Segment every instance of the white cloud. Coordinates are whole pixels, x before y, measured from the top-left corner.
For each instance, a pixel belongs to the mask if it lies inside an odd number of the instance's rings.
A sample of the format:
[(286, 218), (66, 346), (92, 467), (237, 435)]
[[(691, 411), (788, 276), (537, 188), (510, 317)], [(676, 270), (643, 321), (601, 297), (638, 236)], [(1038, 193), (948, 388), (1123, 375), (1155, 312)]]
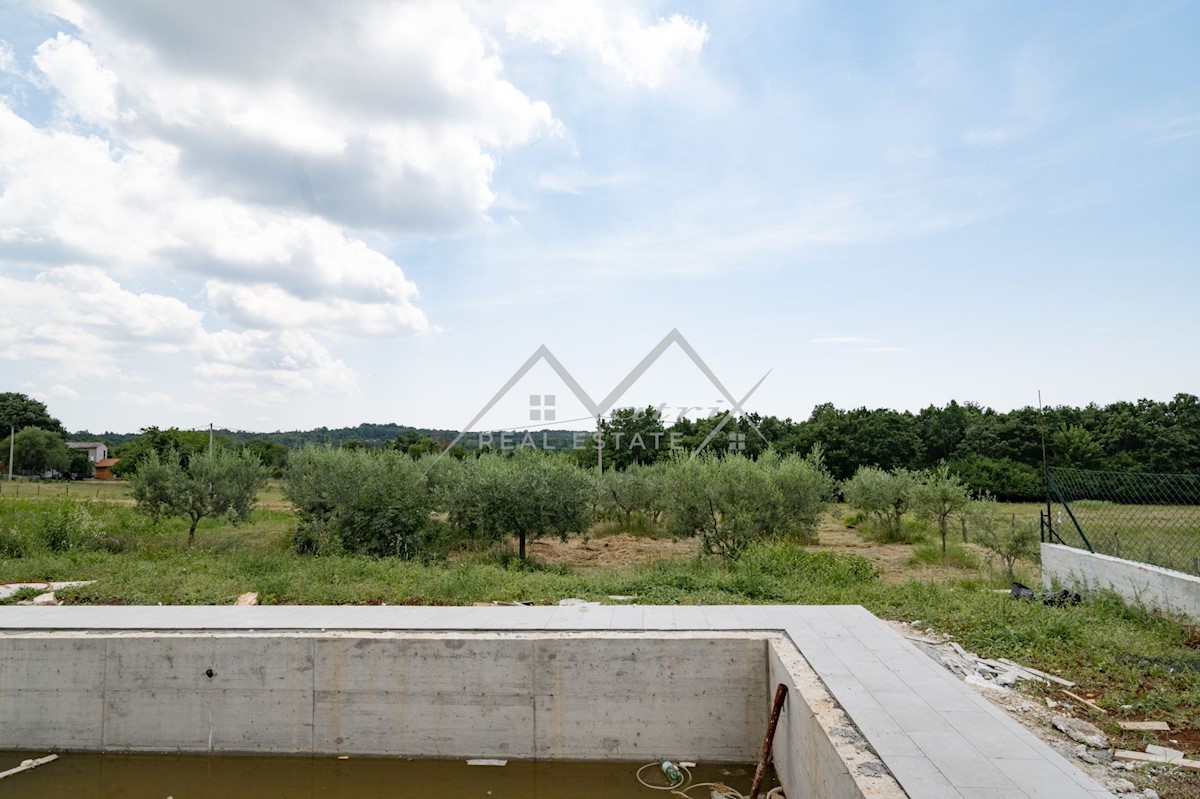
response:
[(317, 212), (346, 224), (384, 229), (446, 230), (479, 223), (494, 199), (490, 186), (496, 151), (560, 132), (561, 127), (544, 102), (531, 99), (502, 77), (503, 66), (493, 42), (456, 4), (430, 1), (402, 3), (364, 2), (354, 6), (354, 14), (333, 6), (310, 5), (302, 9), (282, 0), (253, 3), (223, 2), (167, 7), (157, 3), (132, 2), (98, 8), (89, 3), (61, 12), (77, 19), (81, 42), (62, 35), (43, 46), (63, 55), (40, 66), (71, 109), (89, 108), (93, 119), (101, 114), (97, 76), (108, 70), (119, 79), (119, 119), (112, 131), (130, 141), (153, 138), (178, 148), (180, 169), (212, 191), (255, 203)]
[(6, 41), (0, 39), (0, 72), (11, 72), (15, 71), (15, 55), (12, 46)]
[(202, 386), (212, 392), (237, 395), (240, 402), (251, 404), (277, 403), (296, 391), (338, 395), (356, 394), (358, 388), (356, 375), (347, 365), (332, 356), (324, 346), (307, 333), (300, 331), (249, 331), (243, 332), (222, 331), (203, 336), (197, 347), (203, 359), (194, 369), (203, 379)]
[(0, 276), (0, 294), (5, 300), (6, 323), (0, 327), (0, 359), (37, 361), (47, 364), (48, 374), (61, 380), (113, 379), (122, 376), (121, 362), (128, 353), (173, 353), (191, 348), (201, 333), (201, 314), (175, 298), (157, 294), (130, 292), (95, 267), (69, 266), (49, 269), (29, 281)]
[(869, 354), (894, 354), (908, 352), (910, 348), (889, 346), (881, 346), (879, 347), (863, 347), (851, 349), (850, 352)]
[(62, 399), (75, 400), (80, 398), (80, 394), (77, 390), (69, 386), (61, 384), (54, 384), (46, 391), (46, 397), (54, 399)]
[(699, 54), (708, 38), (707, 25), (678, 14), (645, 23), (633, 7), (609, 0), (521, 0), (507, 5), (502, 11), (508, 35), (548, 45), (555, 53), (577, 48), (595, 57), (630, 83), (653, 89), (663, 83), (673, 69)]
[[(286, 213), (202, 194), (178, 173), (176, 149), (157, 143), (145, 144), (140, 151), (119, 153), (101, 138), (37, 129), (0, 104), (0, 137), (10, 146), (0, 150), (0, 240), (33, 248), (66, 249), (73, 257), (107, 265), (113, 272), (157, 272), (164, 268), (208, 277), (210, 307), (247, 326), (271, 328), (305, 325), (314, 329), (370, 335), (397, 335), (430, 329), (424, 313), (414, 305), (418, 291), (395, 262), (317, 216)], [(277, 300), (270, 308), (264, 304), (266, 298)]]
[(55, 38), (44, 41), (37, 49), (33, 62), (47, 77), (58, 93), (58, 104), (60, 111), (88, 122), (107, 123), (115, 119), (117, 108), (116, 91), (118, 84), (117, 76), (110, 70), (100, 65), (92, 51), (86, 44), (60, 31)]
[[(275, 0), (172, 5), (140, 0), (111, 4), (81, 0), (50, 0), (42, 7), (71, 26), (40, 43), (18, 94), (41, 91), (57, 112), (46, 122), (30, 122), (14, 100), (0, 99), (0, 295), (22, 306), (0, 333), (0, 358), (46, 364), (46, 378), (71, 391), (76, 379), (139, 380), (143, 355), (169, 353), (191, 359), (201, 388), (253, 403), (281, 402), (297, 392), (355, 393), (358, 376), (329, 349), (332, 342), (434, 330), (419, 306), (417, 286), (384, 250), (412, 234), (427, 238), (491, 225), (494, 171), (505, 151), (565, 133), (547, 103), (521, 91), (507, 77), (499, 42), (508, 9), (526, 14), (512, 35), (563, 50), (575, 48), (633, 84), (655, 88), (702, 48), (708, 34), (703, 24), (678, 16), (642, 18), (629, 7), (592, 2), (578, 8), (584, 20), (596, 15), (600, 27), (578, 27), (568, 3), (547, 9), (548, 28), (522, 4), (492, 8), (428, 0), (399, 3), (365, 0), (349, 8)], [(135, 396), (178, 410), (197, 410), (160, 391)], [(558, 187), (607, 184), (607, 179), (574, 174)], [(12, 47), (0, 41), (0, 70), (16, 70)]]
[(163, 392), (136, 393), (127, 391), (116, 392), (114, 399), (118, 402), (125, 404), (143, 407), (162, 407), (179, 413), (200, 414), (210, 414), (214, 413), (213, 409), (203, 404), (181, 401)]

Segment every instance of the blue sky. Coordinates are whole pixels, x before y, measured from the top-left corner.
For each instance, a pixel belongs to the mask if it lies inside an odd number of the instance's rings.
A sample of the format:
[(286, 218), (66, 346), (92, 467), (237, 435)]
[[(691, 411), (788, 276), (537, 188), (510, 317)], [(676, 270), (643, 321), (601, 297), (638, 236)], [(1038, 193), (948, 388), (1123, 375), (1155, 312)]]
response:
[[(592, 396), (604, 395), (673, 327), (682, 332), (736, 397), (770, 371), (746, 409), (803, 419), (816, 403), (913, 409), (958, 398), (1004, 409), (1033, 403), (1080, 404), (1200, 392), (1200, 262), (1200, 6), (1195, 3), (741, 3), (539, 2), (295, 4), (98, 4), (64, 1), (0, 6), (0, 299), (9, 315), (0, 333), (0, 387), (41, 397), (70, 429), (131, 430), (150, 424), (271, 430), (387, 421), (450, 428), (463, 426), (539, 345), (548, 345)], [(719, 407), (717, 392), (678, 351), (665, 355), (620, 404)], [(481, 424), (501, 428), (526, 423), (530, 393), (560, 396), (559, 421), (586, 415), (547, 367), (535, 368)]]

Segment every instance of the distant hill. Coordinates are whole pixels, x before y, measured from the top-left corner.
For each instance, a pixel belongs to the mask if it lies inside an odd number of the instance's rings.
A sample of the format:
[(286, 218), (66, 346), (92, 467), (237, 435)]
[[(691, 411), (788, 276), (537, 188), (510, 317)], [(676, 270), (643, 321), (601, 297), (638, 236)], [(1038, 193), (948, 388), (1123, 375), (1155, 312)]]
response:
[[(391, 423), (379, 424), (364, 423), (355, 427), (331, 428), (322, 427), (308, 430), (261, 432), (221, 429), (214, 429), (214, 435), (226, 440), (241, 443), (251, 439), (264, 439), (277, 442), (292, 449), (309, 444), (339, 446), (348, 441), (355, 440), (365, 441), (378, 447), (406, 433), (413, 432), (422, 437), (429, 437), (445, 447), (459, 434), (458, 430), (419, 428)], [(109, 431), (99, 434), (80, 430), (67, 436), (70, 441), (102, 441), (115, 448), (137, 438), (141, 433), (117, 433)], [(549, 446), (566, 449), (571, 446), (575, 432), (566, 430), (539, 430), (531, 433), (539, 447), (544, 439)], [(478, 435), (472, 433), (464, 437), (461, 443), (466, 449), (477, 449), (479, 441)], [(522, 441), (523, 432), (512, 432), (514, 446)]]

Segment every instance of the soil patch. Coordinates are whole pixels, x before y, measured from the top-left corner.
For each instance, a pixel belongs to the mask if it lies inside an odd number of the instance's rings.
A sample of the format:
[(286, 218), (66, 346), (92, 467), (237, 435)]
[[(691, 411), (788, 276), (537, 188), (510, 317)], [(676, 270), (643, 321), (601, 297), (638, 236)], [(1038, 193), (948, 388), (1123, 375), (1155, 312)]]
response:
[(692, 556), (697, 552), (697, 543), (693, 541), (675, 541), (669, 538), (652, 538), (618, 534), (585, 540), (578, 538), (571, 538), (564, 542), (556, 538), (541, 538), (527, 544), (528, 553), (545, 564), (609, 567), (634, 566), (664, 560), (676, 560)]

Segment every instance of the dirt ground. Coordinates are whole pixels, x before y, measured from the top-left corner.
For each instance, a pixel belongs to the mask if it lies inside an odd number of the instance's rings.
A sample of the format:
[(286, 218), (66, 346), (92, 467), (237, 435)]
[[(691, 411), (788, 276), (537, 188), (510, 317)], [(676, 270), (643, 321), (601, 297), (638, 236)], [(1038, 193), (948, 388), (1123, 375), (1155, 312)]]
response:
[[(699, 544), (694, 540), (675, 541), (668, 538), (655, 538), (618, 533), (605, 535), (594, 533), (587, 541), (574, 537), (565, 542), (552, 538), (539, 539), (529, 544), (529, 553), (546, 564), (586, 567), (630, 567), (662, 560), (672, 560), (690, 557), (696, 554)], [(961, 579), (976, 576), (978, 570), (912, 563), (913, 546), (906, 544), (880, 544), (867, 540), (829, 515), (818, 528), (818, 543), (809, 549), (854, 553), (864, 557), (880, 570), (880, 580), (886, 583), (901, 583), (910, 579), (925, 580)], [(986, 552), (980, 547), (969, 544), (965, 548), (974, 554), (982, 565), (986, 562)]]
[(653, 538), (623, 534), (615, 534), (601, 537), (593, 537), (586, 541), (579, 538), (572, 538), (564, 542), (554, 538), (539, 539), (528, 544), (528, 552), (542, 562), (551, 565), (598, 566), (604, 567), (631, 566), (663, 560), (675, 560), (688, 557), (697, 553), (696, 541), (674, 541), (669, 538)]

